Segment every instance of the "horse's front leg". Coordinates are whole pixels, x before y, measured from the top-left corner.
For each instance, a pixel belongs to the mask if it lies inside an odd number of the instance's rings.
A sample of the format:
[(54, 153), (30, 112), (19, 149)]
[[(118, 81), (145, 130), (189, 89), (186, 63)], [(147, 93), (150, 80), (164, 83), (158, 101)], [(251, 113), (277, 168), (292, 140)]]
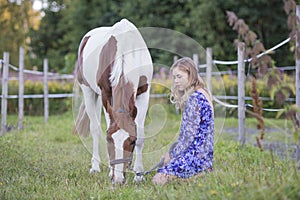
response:
[[(136, 152), (136, 158), (134, 164), (134, 171), (137, 173), (144, 172), (143, 162), (142, 157), (143, 155), (142, 150), (143, 152), (145, 134), (144, 131), (144, 124), (148, 108), (149, 98), (149, 89), (148, 91), (138, 96), (136, 100), (137, 114), (136, 120), (135, 120), (137, 127), (137, 138), (135, 150)], [(140, 181), (144, 180), (144, 177), (142, 176), (135, 175), (134, 180), (135, 181)]]
[[(100, 126), (101, 118), (101, 106), (102, 108), (101, 96), (98, 96), (96, 93), (95, 103), (95, 107), (94, 111), (95, 117), (93, 122), (91, 121), (91, 126), (93, 126), (92, 133), (93, 143), (93, 152), (92, 163), (92, 167), (90, 170), (91, 173), (96, 172), (100, 172), (100, 168), (99, 167), (100, 163), (99, 148), (99, 140), (101, 139), (100, 137), (102, 133), (102, 130)], [(92, 124), (93, 123), (93, 125)]]
[[(135, 173), (145, 172), (144, 171), (142, 156), (142, 153), (144, 145), (144, 127), (137, 127), (138, 136), (137, 139), (135, 148), (136, 154), (136, 158), (134, 164), (134, 169)], [(134, 180), (135, 182), (139, 182), (143, 180), (145, 178), (141, 175), (135, 175)]]
[(92, 123), (90, 124), (91, 129), (91, 133), (93, 141), (93, 153), (91, 161), (92, 166), (89, 173), (100, 172), (100, 166), (99, 168), (100, 163), (99, 148), (99, 144), (100, 134), (98, 128), (100, 126), (97, 126)]
[(100, 163), (99, 148), (99, 141), (101, 133), (100, 124), (101, 119), (99, 119), (100, 117), (99, 112), (101, 112), (100, 108), (101, 106), (99, 100), (98, 102), (99, 96), (95, 93), (89, 88), (85, 86), (82, 86), (82, 90), (84, 95), (84, 99), (86, 108), (86, 112), (89, 117), (90, 121), (90, 133), (92, 137), (93, 141), (93, 152), (91, 162), (92, 166), (90, 170), (90, 173), (96, 172), (100, 172), (100, 166), (99, 168)]

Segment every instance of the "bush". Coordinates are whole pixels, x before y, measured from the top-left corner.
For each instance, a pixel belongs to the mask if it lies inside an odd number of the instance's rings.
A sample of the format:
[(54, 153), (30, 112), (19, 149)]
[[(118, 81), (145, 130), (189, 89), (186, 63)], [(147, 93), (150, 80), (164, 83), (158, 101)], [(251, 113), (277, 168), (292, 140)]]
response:
[(151, 83), (151, 88), (150, 93), (153, 94), (168, 94), (170, 93), (171, 85), (171, 80), (169, 79), (153, 79)]
[[(237, 96), (238, 94), (237, 75), (222, 75), (221, 81), (219, 77), (212, 77), (212, 89), (215, 96), (221, 95), (222, 96)], [(43, 105), (43, 99), (24, 99), (24, 113), (30, 115), (42, 115), (44, 110)], [(72, 98), (60, 98), (58, 99), (49, 99), (50, 107), (50, 114), (59, 114), (71, 108)], [(151, 94), (164, 94), (166, 95), (170, 94), (171, 83), (171, 79), (164, 79), (154, 78), (151, 83)], [(49, 94), (72, 93), (73, 91), (73, 82), (66, 82), (50, 81), (48, 84)], [(24, 85), (24, 94), (44, 94), (43, 82), (39, 81), (35, 81), (27, 80)], [(256, 81), (257, 89), (260, 97), (270, 97), (270, 88), (268, 88), (267, 84), (265, 79), (260, 79)], [(18, 99), (10, 99), (8, 102), (8, 113), (18, 113)], [(8, 87), (9, 95), (18, 95), (18, 84), (17, 80), (11, 80)], [(273, 101), (263, 101), (263, 108), (282, 108), (277, 105), (275, 100)], [(295, 82), (294, 77), (289, 76), (285, 74), (282, 77), (282, 79), (285, 83), (293, 85), (295, 88)], [(245, 85), (245, 95), (250, 96), (251, 87), (252, 87), (251, 81), (247, 78)], [(221, 108), (232, 116), (237, 116), (237, 109)], [(275, 117), (277, 113), (275, 112), (265, 112), (263, 116), (270, 117)], [(237, 105), (237, 100), (227, 100), (226, 103)], [(252, 104), (252, 100), (246, 100), (246, 103)], [(295, 98), (295, 94), (291, 94), (290, 98)], [(161, 97), (166, 99), (169, 97)], [(0, 93), (2, 88), (0, 87)]]

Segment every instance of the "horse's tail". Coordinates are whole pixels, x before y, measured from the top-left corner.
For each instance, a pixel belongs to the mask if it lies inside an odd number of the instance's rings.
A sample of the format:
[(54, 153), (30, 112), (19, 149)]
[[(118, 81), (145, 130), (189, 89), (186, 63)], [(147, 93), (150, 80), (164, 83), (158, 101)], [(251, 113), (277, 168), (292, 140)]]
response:
[(83, 136), (86, 137), (88, 136), (89, 132), (90, 121), (85, 109), (85, 105), (84, 101), (82, 101), (77, 117), (77, 118), (73, 127), (72, 134), (74, 134), (78, 133), (78, 134)]

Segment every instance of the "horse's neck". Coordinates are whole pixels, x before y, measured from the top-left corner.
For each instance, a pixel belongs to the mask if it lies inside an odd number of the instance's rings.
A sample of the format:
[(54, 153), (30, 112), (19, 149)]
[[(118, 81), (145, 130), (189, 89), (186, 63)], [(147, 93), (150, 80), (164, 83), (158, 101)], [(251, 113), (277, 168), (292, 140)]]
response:
[(118, 109), (119, 108), (129, 111), (129, 106), (132, 100), (132, 96), (134, 93), (134, 87), (132, 83), (126, 80), (125, 79), (124, 74), (122, 74), (117, 85), (113, 87), (113, 107)]

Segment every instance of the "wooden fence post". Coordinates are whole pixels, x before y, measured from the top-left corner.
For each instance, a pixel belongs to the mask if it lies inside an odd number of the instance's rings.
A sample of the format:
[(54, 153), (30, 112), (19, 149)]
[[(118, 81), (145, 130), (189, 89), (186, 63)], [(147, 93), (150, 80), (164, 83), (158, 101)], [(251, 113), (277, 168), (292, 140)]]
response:
[[(296, 78), (295, 84), (296, 92), (296, 104), (299, 110), (300, 108), (300, 36), (299, 38), (300, 32), (299, 28), (300, 22), (299, 24), (300, 14), (300, 5), (297, 5), (296, 8), (296, 14), (297, 16), (296, 21), (297, 25), (296, 32), (296, 54), (295, 52), (296, 58), (296, 70), (295, 74)], [(298, 134), (298, 145), (296, 145), (296, 159), (297, 161), (300, 160), (300, 137)], [(300, 120), (300, 115), (298, 114), (296, 114), (297, 121), (298, 120)]]
[(198, 70), (199, 64), (199, 59), (198, 54), (193, 54), (193, 60), (195, 63)]
[(20, 46), (19, 53), (19, 87), (18, 104), (18, 130), (21, 130), (23, 126), (24, 108), (24, 49), (21, 47)]
[(7, 130), (7, 120), (6, 122), (7, 116), (7, 107), (8, 89), (8, 83), (9, 65), (9, 54), (8, 52), (4, 52), (3, 57), (4, 64), (3, 65), (2, 82), (2, 92), (1, 109), (1, 127), (0, 136), (2, 136)]
[(206, 51), (206, 82), (207, 88), (210, 92), (212, 95), (212, 62), (213, 64), (212, 55), (212, 48), (207, 48)]
[[(300, 37), (299, 39), (300, 34), (299, 25), (300, 25), (299, 20), (295, 20), (297, 21), (296, 38), (296, 104), (299, 109), (300, 109)], [(296, 7), (296, 11), (297, 19), (300, 19), (300, 5), (297, 5)], [(298, 116), (298, 120), (300, 118), (299, 114)]]
[(44, 122), (46, 123), (48, 122), (49, 112), (49, 107), (48, 90), (48, 59), (44, 59), (43, 62), (44, 78)]
[(80, 96), (80, 89), (78, 81), (75, 78), (74, 80), (73, 95), (73, 114), (75, 110), (76, 115), (77, 114), (78, 114), (80, 106), (81, 100), (80, 98), (79, 100)]
[(174, 63), (178, 60), (178, 56), (174, 56), (173, 59), (173, 63)]
[(245, 44), (241, 42), (239, 42), (238, 45), (238, 121), (239, 137), (238, 139), (240, 144), (245, 145), (246, 136), (245, 135), (245, 65), (244, 60), (245, 56)]

